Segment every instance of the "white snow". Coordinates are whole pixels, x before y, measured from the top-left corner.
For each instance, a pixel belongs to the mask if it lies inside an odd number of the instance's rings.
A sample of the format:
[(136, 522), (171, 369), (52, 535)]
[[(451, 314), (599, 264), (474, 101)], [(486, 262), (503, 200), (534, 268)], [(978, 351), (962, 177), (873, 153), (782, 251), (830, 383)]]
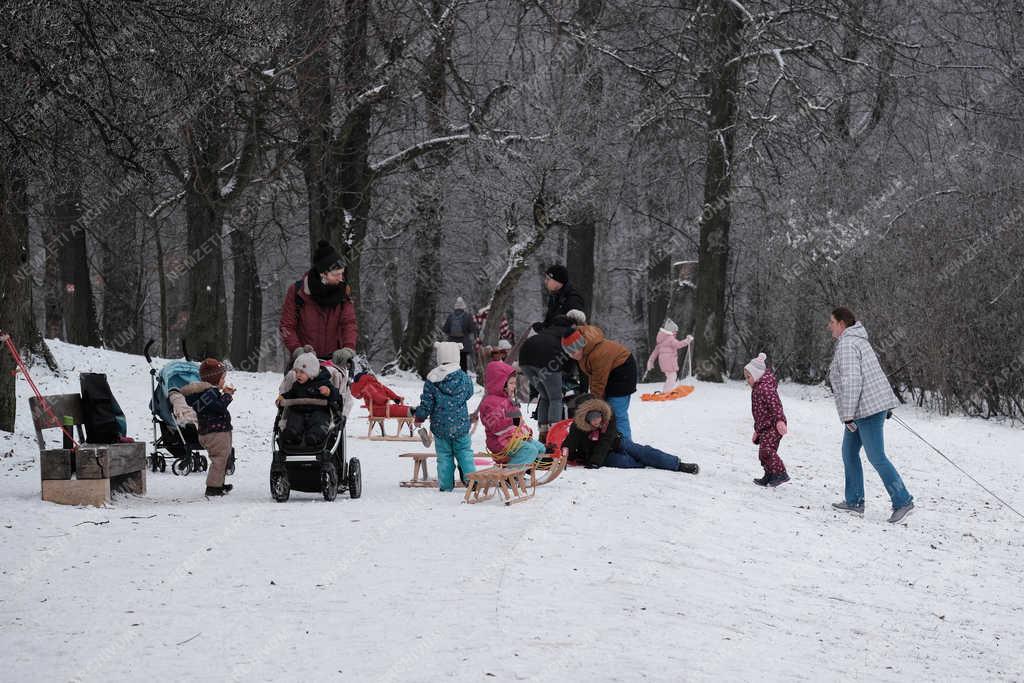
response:
[[(669, 472), (571, 469), (527, 503), (507, 508), (494, 501), (474, 506), (460, 504), (461, 495), (399, 488), (411, 465), (395, 456), (420, 445), (366, 442), (363, 409), (355, 409), (347, 447), (364, 465), (363, 499), (329, 502), (297, 492), (288, 504), (273, 503), (268, 492), (269, 442), (278, 374), (230, 374), (239, 391), (232, 408), (238, 457), (235, 491), (222, 500), (206, 500), (202, 475), (149, 474), (146, 497), (119, 497), (106, 509), (66, 507), (40, 502), (37, 451), (26, 410), (19, 409), (17, 433), (0, 435), (0, 654), (4, 680), (471, 680), (1020, 680), (1024, 675), (1022, 522), (894, 423), (887, 426), (888, 449), (919, 506), (904, 525), (887, 525), (888, 502), (877, 476), (866, 464), (867, 510), (864, 519), (833, 513), (828, 504), (841, 498), (840, 426), (824, 389), (784, 385), (782, 391), (791, 429), (781, 451), (794, 480), (777, 490), (758, 489), (750, 481), (758, 472), (746, 386), (699, 384), (691, 397), (670, 403), (634, 403), (631, 413), (635, 438), (680, 454), (703, 468), (697, 477)], [(1024, 508), (1020, 430), (987, 421), (935, 417), (907, 407), (899, 414), (1017, 508)], [(44, 392), (76, 391), (78, 371), (106, 371), (136, 437), (150, 439), (148, 367), (140, 357), (51, 343), (63, 369), (58, 377), (37, 366), (33, 371)], [(418, 401), (418, 384), (404, 380), (393, 385), (412, 403)], [(29, 389), (19, 380), (22, 409)]]

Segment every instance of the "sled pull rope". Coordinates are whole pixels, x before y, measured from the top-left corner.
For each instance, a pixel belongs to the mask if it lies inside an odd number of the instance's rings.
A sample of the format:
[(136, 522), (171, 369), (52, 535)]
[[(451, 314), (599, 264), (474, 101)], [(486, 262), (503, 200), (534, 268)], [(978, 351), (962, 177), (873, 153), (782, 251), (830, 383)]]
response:
[(895, 421), (937, 453), (959, 471), (966, 476), (1000, 503), (1019, 517), (1024, 520), (1024, 514), (1023, 514), (991, 490), (962, 468), (919, 434), (897, 415), (893, 414), (893, 418)]
[(55, 426), (60, 426), (62, 431), (71, 441), (73, 450), (77, 450), (80, 444), (74, 438), (73, 431), (63, 425), (62, 421), (57, 418), (49, 404), (42, 395), (37, 386), (31, 377), (26, 366), (10, 336), (6, 333), (0, 332), (0, 340), (7, 348), (19, 370), (24, 377), (45, 411), (53, 421)]

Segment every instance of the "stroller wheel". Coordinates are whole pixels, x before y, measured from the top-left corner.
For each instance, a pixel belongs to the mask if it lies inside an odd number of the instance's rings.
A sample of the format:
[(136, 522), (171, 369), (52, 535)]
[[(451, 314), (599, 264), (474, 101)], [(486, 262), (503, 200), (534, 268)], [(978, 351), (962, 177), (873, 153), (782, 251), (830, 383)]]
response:
[(193, 461), (192, 470), (199, 472), (206, 471), (208, 468), (208, 463), (206, 457), (196, 452), (193, 457)]
[(358, 458), (352, 458), (349, 462), (348, 483), (348, 487), (350, 499), (357, 499), (361, 497), (361, 467)]
[(322, 494), (325, 501), (331, 502), (336, 499), (338, 491), (338, 477), (337, 470), (332, 463), (323, 468), (321, 472), (321, 480)]
[(157, 472), (159, 467), (159, 457), (155, 454), (149, 457), (150, 468), (153, 473)]
[(166, 462), (166, 458), (162, 456), (160, 456), (159, 461), (159, 466), (160, 472), (166, 472), (167, 466)]
[(174, 475), (187, 476), (192, 470), (192, 460), (188, 457), (184, 457), (182, 458), (176, 458), (172, 464), (172, 472)]
[(285, 502), (289, 499), (290, 493), (290, 484), (286, 473), (271, 473), (270, 485), (272, 498), (277, 502)]
[(233, 447), (229, 456), (226, 468), (226, 475), (233, 475), (235, 472), (235, 452)]

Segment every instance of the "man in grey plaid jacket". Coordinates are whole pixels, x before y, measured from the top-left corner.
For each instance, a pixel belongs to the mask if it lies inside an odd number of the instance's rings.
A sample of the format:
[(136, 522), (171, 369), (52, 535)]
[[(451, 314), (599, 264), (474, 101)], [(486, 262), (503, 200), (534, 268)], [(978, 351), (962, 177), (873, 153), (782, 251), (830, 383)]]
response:
[(860, 451), (863, 446), (869, 461), (878, 473), (892, 501), (892, 513), (888, 521), (895, 523), (903, 519), (913, 508), (913, 499), (895, 468), (886, 456), (884, 448), (884, 422), (898, 402), (870, 344), (866, 330), (849, 309), (840, 307), (834, 310), (829, 322), (829, 329), (836, 340), (830, 372), (830, 380), (835, 396), (839, 417), (846, 427), (842, 447), (845, 476), (845, 492), (844, 501), (832, 504), (836, 509), (864, 514), (864, 485)]

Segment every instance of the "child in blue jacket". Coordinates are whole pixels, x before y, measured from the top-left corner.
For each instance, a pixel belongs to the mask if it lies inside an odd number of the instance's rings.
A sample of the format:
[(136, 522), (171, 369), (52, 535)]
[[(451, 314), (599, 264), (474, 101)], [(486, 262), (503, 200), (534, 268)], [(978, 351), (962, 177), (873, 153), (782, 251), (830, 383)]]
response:
[(416, 425), (420, 426), (426, 419), (430, 418), (430, 430), (434, 438), (436, 455), (439, 487), (442, 492), (454, 490), (455, 461), (457, 460), (463, 475), (475, 472), (474, 455), (471, 444), (469, 411), (466, 404), (474, 393), (473, 384), (466, 372), (460, 368), (460, 345), (453, 342), (436, 342), (435, 347), (439, 365), (428, 374), (415, 416)]

